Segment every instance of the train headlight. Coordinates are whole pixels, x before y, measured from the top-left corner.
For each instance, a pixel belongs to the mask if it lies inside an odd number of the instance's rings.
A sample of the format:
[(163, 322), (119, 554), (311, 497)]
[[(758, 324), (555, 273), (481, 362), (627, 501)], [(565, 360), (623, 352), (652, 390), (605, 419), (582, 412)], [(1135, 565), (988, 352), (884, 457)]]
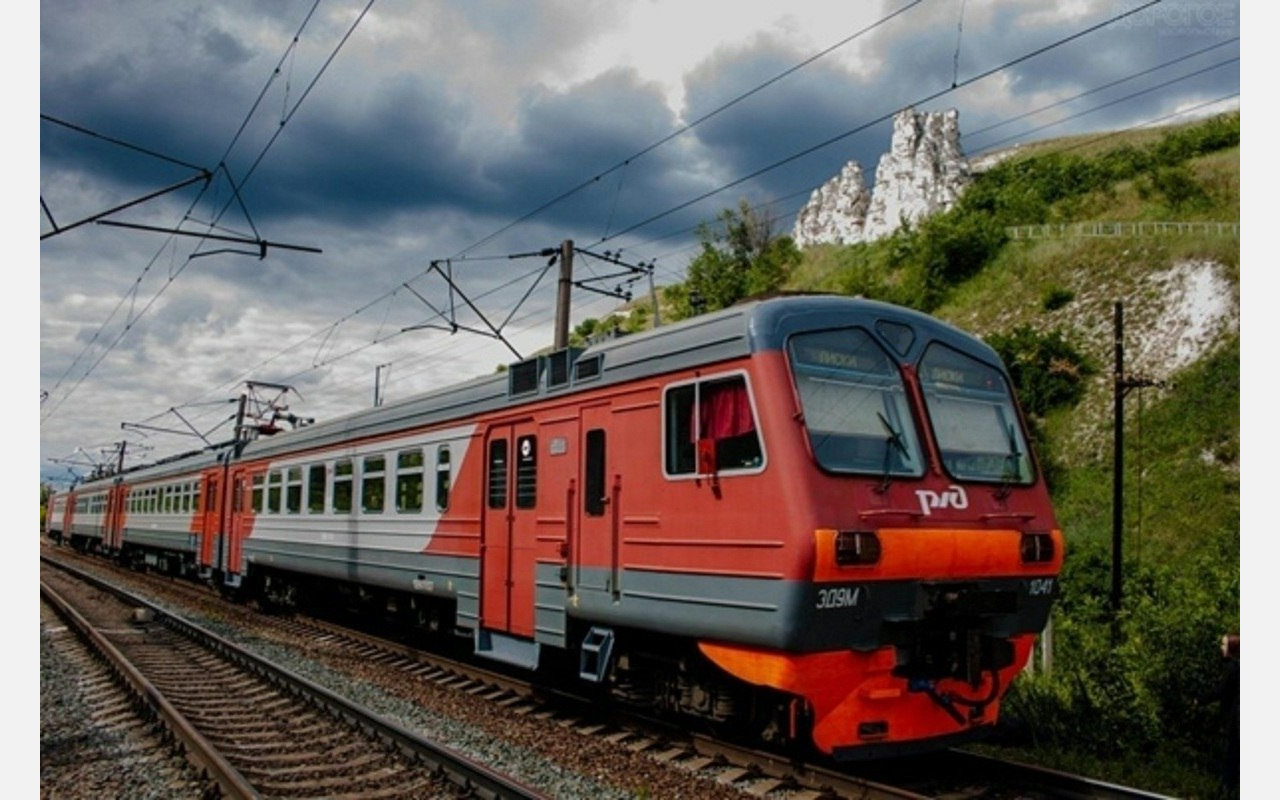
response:
[(837, 566), (863, 566), (877, 563), (881, 555), (881, 546), (878, 536), (873, 532), (847, 531), (839, 531), (836, 537), (835, 544), (835, 558)]
[(1022, 535), (1020, 548), (1021, 560), (1025, 563), (1044, 563), (1052, 561), (1055, 555), (1054, 541), (1049, 533), (1026, 533)]

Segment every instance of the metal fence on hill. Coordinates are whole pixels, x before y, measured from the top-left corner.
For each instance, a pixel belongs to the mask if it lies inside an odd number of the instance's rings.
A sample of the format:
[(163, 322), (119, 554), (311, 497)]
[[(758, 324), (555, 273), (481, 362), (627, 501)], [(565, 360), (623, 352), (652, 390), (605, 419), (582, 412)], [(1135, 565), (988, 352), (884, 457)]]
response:
[(1005, 229), (1012, 240), (1024, 240), (1073, 237), (1127, 237), (1150, 236), (1193, 235), (1239, 236), (1240, 222), (1091, 222), (1087, 223), (1012, 226)]

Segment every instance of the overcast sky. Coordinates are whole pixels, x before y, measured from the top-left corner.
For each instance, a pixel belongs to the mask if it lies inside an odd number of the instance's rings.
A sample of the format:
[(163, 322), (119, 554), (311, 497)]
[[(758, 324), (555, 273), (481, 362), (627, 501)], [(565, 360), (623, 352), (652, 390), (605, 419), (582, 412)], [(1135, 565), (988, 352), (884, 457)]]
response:
[[(889, 139), (888, 114), (960, 84), (917, 110), (959, 109), (963, 145), (969, 154), (1031, 138), (1127, 127), (1170, 116), (1237, 105), (1240, 77), (1240, 15), (1236, 2), (1165, 2), (971, 84), (975, 77), (1142, 3), (942, 0), (875, 2), (526, 2), (377, 0), (364, 15), (367, 0), (172, 2), (42, 0), (39, 24), (39, 169), (42, 235), (62, 227), (210, 171), (214, 177), (110, 215), (109, 220), (322, 249), (319, 254), (272, 247), (262, 259), (247, 246), (89, 223), (48, 237), (40, 243), (41, 477), (66, 479), (69, 468), (49, 460), (85, 460), (126, 437), (130, 464), (198, 446), (197, 439), (121, 428), (122, 422), (207, 431), (226, 418), (244, 379), (293, 384), (293, 411), (324, 420), (371, 405), (376, 367), (389, 363), (388, 399), (482, 374), (514, 358), (503, 344), (474, 335), (402, 329), (431, 321), (450, 299), (442, 278), (426, 272), (433, 261), (448, 259), (457, 284), (524, 355), (551, 343), (555, 270), (533, 286), (546, 258), (504, 258), (557, 245), (566, 237), (593, 251), (619, 250), (628, 262), (656, 259), (658, 284), (677, 282), (695, 249), (694, 226), (742, 200), (767, 204), (784, 231), (811, 190), (855, 159), (870, 176)], [(574, 321), (607, 313), (618, 301), (583, 290), (574, 294)], [(657, 142), (847, 38), (846, 43), (652, 149)], [(609, 266), (579, 256), (578, 278), (608, 274)], [(850, 131), (858, 132), (773, 169), (761, 170)], [(459, 325), (482, 326), (473, 314), (459, 312)]]

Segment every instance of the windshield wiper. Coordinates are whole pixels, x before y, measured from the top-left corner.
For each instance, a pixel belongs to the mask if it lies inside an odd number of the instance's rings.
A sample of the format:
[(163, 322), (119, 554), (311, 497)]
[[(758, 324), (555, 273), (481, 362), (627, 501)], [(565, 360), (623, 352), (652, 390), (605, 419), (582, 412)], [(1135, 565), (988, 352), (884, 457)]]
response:
[(1018, 448), (1016, 433), (1013, 424), (1006, 424), (1006, 433), (1009, 451), (1005, 458), (1005, 467), (1002, 477), (1002, 481), (996, 493), (997, 498), (1002, 500), (1010, 495), (1014, 480), (1021, 477), (1019, 465), (1022, 455)]
[(876, 415), (887, 433), (882, 478), (878, 491), (882, 493), (887, 490), (890, 481), (892, 448), (896, 447), (905, 460), (909, 460), (909, 453), (902, 438), (902, 432), (894, 428), (884, 414), (877, 410)]

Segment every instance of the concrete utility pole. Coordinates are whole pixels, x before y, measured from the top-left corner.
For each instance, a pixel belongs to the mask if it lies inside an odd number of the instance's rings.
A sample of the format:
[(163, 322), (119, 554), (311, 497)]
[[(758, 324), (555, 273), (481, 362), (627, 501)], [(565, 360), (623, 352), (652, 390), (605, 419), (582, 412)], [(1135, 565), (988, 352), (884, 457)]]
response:
[(573, 256), (574, 250), (573, 241), (567, 239), (562, 242), (560, 254), (560, 271), (558, 284), (554, 349), (559, 350), (568, 346), (569, 338), (570, 299), (573, 276)]
[(246, 392), (239, 395), (234, 432), (234, 441), (238, 443), (246, 440), (244, 425), (247, 407), (247, 403), (248, 397)]
[(1118, 300), (1114, 306), (1114, 364), (1113, 407), (1114, 416), (1113, 463), (1112, 578), (1111, 582), (1110, 609), (1112, 616), (1112, 641), (1119, 641), (1119, 617), (1122, 601), (1122, 540), (1123, 518), (1123, 454), (1124, 420), (1123, 401), (1125, 393), (1123, 305)]
[(391, 363), (376, 365), (375, 374), (374, 399), (374, 407), (379, 407), (383, 404), (384, 400), (382, 389), (384, 369), (389, 381)]
[(1124, 327), (1123, 304), (1118, 300), (1114, 305), (1114, 428), (1112, 538), (1112, 565), (1110, 603), (1112, 641), (1118, 643), (1121, 637), (1120, 621), (1123, 579), (1122, 539), (1124, 515), (1124, 399), (1130, 389), (1165, 386), (1164, 382), (1127, 374), (1124, 365)]
[(660, 306), (654, 280), (655, 264), (652, 258), (648, 268), (648, 277), (649, 287), (654, 313), (654, 327), (655, 329), (661, 326), (661, 321)]

